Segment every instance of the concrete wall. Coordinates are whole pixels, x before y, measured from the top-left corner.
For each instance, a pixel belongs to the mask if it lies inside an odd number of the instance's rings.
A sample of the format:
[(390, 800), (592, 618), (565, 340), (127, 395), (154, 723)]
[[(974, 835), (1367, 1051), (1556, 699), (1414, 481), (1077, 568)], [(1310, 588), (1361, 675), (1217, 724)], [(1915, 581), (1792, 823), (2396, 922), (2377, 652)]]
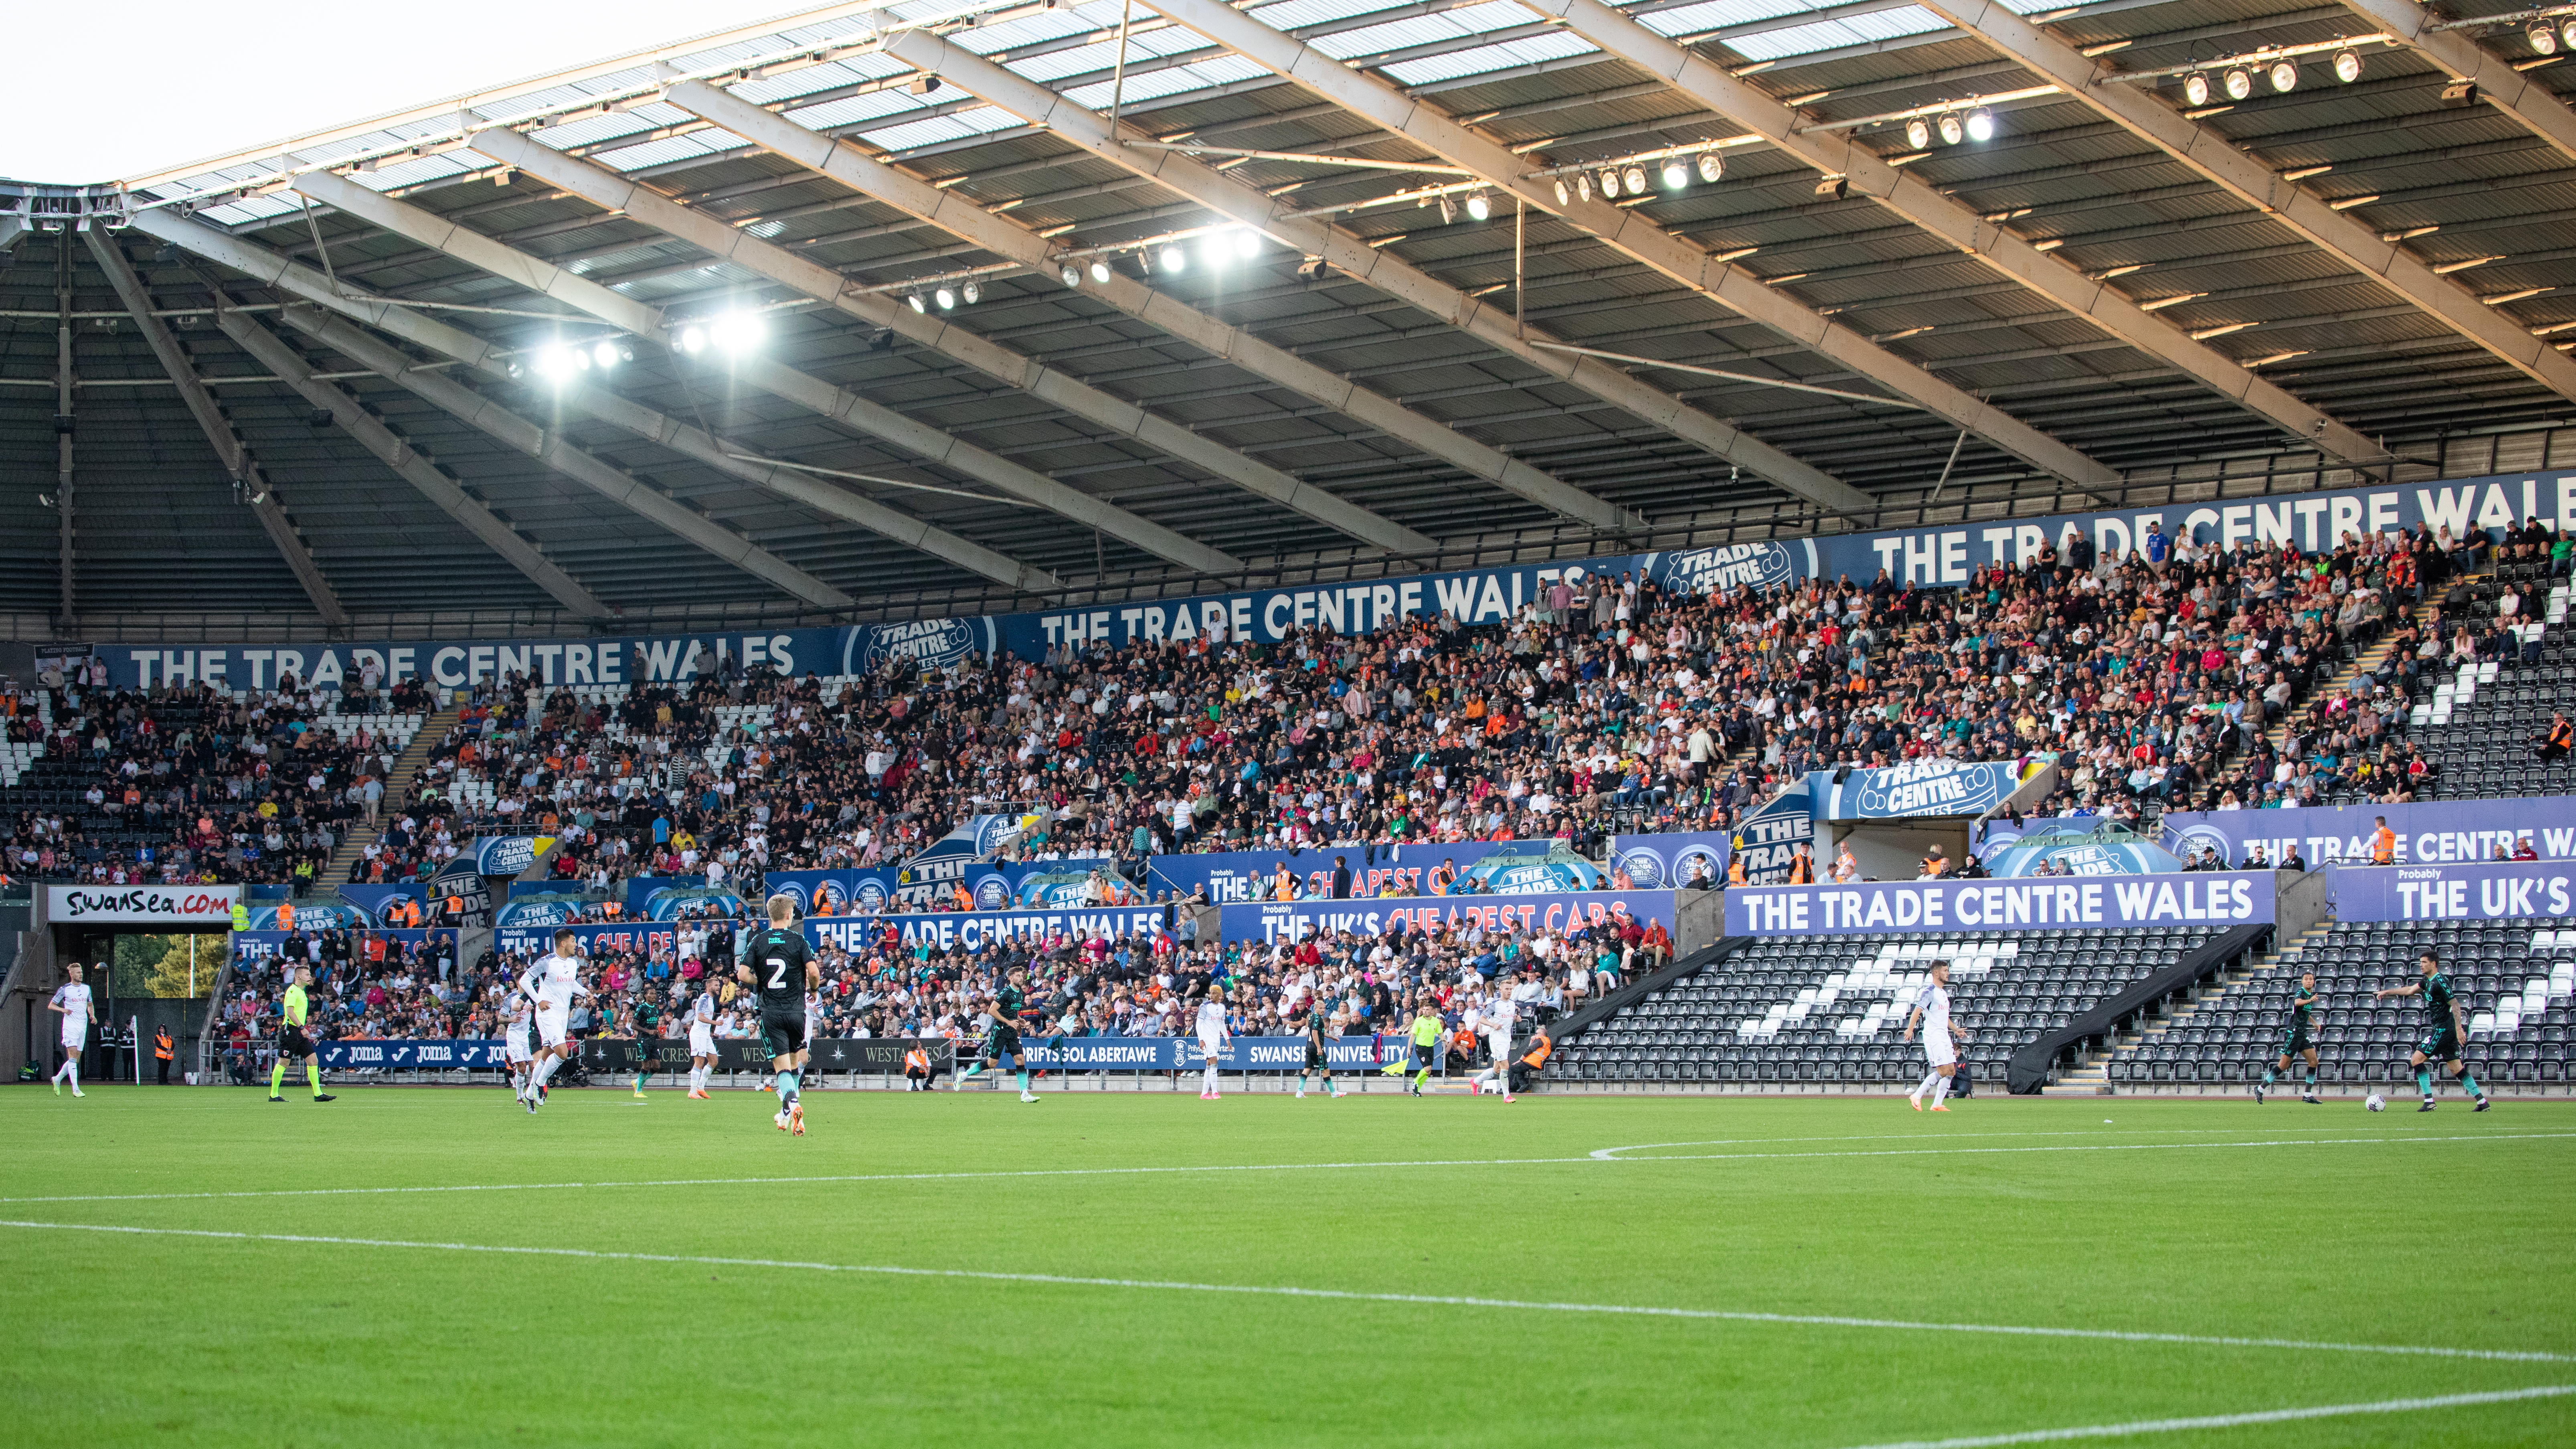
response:
[(1712, 945), (1724, 935), (1725, 919), (1724, 906), (1726, 895), (1723, 889), (1701, 891), (1685, 890), (1676, 892), (1674, 943), (1676, 959), (1686, 958)]

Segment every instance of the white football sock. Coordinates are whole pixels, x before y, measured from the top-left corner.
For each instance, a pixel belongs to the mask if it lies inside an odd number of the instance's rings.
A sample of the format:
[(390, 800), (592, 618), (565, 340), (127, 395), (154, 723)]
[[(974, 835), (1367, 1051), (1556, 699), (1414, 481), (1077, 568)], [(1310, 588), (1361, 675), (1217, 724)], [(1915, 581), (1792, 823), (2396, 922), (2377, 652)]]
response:
[(1215, 1065), (1210, 1064), (1203, 1067), (1203, 1090), (1210, 1093), (1215, 1093), (1218, 1089), (1218, 1070)]
[(1937, 1072), (1928, 1072), (1918, 1087), (1908, 1094), (1909, 1098), (1918, 1099), (1926, 1092), (1932, 1089), (1936, 1082), (1942, 1080)]
[(1932, 1105), (1939, 1106), (1949, 1093), (1953, 1078), (1946, 1075), (1938, 1076), (1934, 1091)]

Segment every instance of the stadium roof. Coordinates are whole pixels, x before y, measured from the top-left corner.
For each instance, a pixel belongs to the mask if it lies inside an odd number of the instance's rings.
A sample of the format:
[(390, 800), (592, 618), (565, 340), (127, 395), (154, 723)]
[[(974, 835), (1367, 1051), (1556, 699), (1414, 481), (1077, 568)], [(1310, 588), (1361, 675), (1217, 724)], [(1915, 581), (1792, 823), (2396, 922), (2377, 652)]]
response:
[[(707, 627), (1100, 603), (1143, 593), (1714, 542), (1942, 518), (2528, 466), (2575, 410), (2576, 8), (2425, 10), (2409, 0), (2114, 0), (2064, 7), (1906, 0), (1489, 0), (948, 4), (828, 7), (99, 187), (0, 183), (0, 460), (15, 513), (0, 584), (14, 635), (253, 635), (284, 628)], [(2461, 467), (2460, 439), (2536, 439)]]

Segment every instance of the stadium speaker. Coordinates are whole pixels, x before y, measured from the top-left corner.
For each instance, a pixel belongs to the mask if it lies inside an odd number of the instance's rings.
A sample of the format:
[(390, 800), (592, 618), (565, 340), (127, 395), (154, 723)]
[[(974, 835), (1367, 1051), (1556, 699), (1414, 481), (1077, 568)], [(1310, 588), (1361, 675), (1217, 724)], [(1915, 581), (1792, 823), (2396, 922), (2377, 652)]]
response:
[(70, 435), (76, 432), (76, 420), (74, 414), (64, 413), (56, 413), (53, 418), (54, 430), (57, 434)]
[(1847, 194), (1848, 186), (1847, 178), (1843, 176), (1826, 176), (1817, 182), (1814, 191), (1815, 197), (1841, 200)]
[(333, 414), (329, 409), (316, 407), (310, 410), (307, 417), (308, 426), (318, 430), (331, 426), (334, 420)]
[(2439, 97), (2441, 105), (2451, 108), (2463, 108), (2475, 105), (2479, 99), (2478, 86), (2473, 80), (2457, 79), (2444, 86)]

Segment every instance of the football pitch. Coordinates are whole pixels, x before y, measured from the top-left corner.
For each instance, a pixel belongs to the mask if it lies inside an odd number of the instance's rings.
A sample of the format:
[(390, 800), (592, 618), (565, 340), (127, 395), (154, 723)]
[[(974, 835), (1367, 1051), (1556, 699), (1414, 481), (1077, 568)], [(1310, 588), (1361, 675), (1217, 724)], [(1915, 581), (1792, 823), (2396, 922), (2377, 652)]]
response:
[(809, 1136), (774, 1131), (765, 1094), (566, 1090), (531, 1118), (501, 1089), (355, 1089), (329, 1105), (235, 1089), (95, 1087), (80, 1102), (33, 1087), (0, 1094), (9, 1350), (0, 1360), (9, 1443), (743, 1445), (1967, 1445), (2109, 1440), (2159, 1446), (2566, 1445), (2576, 1441), (2576, 1103), (2506, 1102), (2480, 1116), (2453, 1092), (2428, 1116), (2402, 1095), (2376, 1116), (2352, 1102), (1974, 1099), (1936, 1116), (1891, 1099), (1549, 1096), (1407, 1099), (1382, 1083), (1364, 1095), (1052, 1093), (808, 1091)]

